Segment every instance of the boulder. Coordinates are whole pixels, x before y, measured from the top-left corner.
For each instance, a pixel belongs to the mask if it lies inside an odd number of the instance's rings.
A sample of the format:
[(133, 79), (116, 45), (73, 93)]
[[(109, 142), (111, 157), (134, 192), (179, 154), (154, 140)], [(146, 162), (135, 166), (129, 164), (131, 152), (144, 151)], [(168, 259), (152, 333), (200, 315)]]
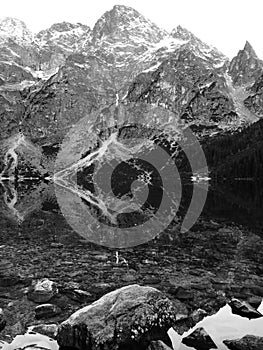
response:
[(229, 307), (230, 305), (233, 314), (236, 314), (250, 319), (254, 319), (262, 317), (262, 314), (249, 304), (248, 302), (233, 298), (229, 303)]
[(167, 332), (172, 325), (176, 318), (177, 308), (163, 293), (154, 288), (145, 286), (133, 285), (129, 285), (109, 293), (105, 295), (95, 302), (77, 311), (59, 326), (57, 338), (58, 343), (62, 349), (70, 347), (80, 350), (96, 350), (94, 349), (107, 350), (119, 349), (126, 350), (146, 350), (151, 340), (161, 340), (170, 346), (171, 342), (167, 334)]
[(52, 297), (58, 293), (58, 291), (56, 283), (46, 278), (40, 280), (34, 281), (29, 289), (28, 294), (28, 299), (37, 303), (45, 303), (49, 301)]
[(223, 343), (231, 350), (262, 350), (263, 348), (263, 337), (256, 336), (252, 335), (247, 335), (242, 338), (233, 340), (224, 340)]
[(217, 349), (216, 345), (204, 328), (200, 327), (201, 328), (198, 328), (193, 332), (182, 340), (182, 343), (190, 347), (192, 347), (198, 350), (202, 350)]

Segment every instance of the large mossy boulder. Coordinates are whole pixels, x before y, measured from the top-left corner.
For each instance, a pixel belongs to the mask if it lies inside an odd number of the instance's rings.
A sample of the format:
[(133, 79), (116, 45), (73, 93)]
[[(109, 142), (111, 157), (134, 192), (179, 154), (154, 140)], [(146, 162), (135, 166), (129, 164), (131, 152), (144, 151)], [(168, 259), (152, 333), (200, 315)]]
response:
[(74, 348), (80, 350), (110, 350), (121, 349), (129, 350), (133, 349), (140, 350), (146, 349), (152, 340), (161, 340), (170, 346), (171, 342), (167, 334), (168, 329), (172, 326), (176, 318), (177, 308), (163, 293), (154, 288), (145, 286), (134, 285), (130, 285), (111, 292), (105, 295), (97, 301), (77, 311), (59, 326), (57, 338), (60, 349), (65, 349)]

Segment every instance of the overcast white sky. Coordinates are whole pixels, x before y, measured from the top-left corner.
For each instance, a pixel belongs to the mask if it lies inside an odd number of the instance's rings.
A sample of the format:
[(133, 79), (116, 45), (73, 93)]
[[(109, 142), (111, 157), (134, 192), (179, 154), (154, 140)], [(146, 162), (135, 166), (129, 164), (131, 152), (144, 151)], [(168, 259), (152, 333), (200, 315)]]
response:
[(246, 39), (252, 44), (259, 57), (263, 59), (263, 0), (157, 0), (55, 0), (0, 0), (0, 16), (9, 16), (21, 19), (27, 24), (28, 28), (35, 32), (48, 27), (54, 23), (63, 21), (87, 23), (91, 28), (102, 14), (117, 4), (127, 5), (132, 7), (161, 27), (169, 31), (179, 24), (193, 32), (197, 36), (204, 41), (217, 47), (218, 49), (231, 58), (244, 46)]

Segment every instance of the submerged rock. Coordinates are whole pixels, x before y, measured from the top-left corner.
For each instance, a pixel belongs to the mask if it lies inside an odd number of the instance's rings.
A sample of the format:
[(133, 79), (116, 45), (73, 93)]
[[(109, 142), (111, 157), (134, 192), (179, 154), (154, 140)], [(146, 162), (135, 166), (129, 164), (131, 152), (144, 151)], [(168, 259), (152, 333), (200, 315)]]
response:
[(2, 309), (0, 307), (0, 332), (5, 328), (6, 324), (6, 320)]
[(233, 314), (236, 314), (250, 319), (254, 319), (262, 317), (263, 315), (253, 307), (247, 302), (245, 301), (241, 301), (237, 299), (232, 299), (229, 303), (229, 305), (231, 308)]
[(208, 315), (206, 311), (202, 309), (198, 309), (198, 310), (193, 311), (193, 313), (189, 315), (183, 315), (177, 319), (173, 326), (173, 328), (177, 333), (181, 335), (185, 332), (186, 332), (191, 328), (192, 328), (199, 322), (203, 320), (203, 318), (207, 316)]
[(57, 324), (41, 324), (34, 326), (30, 327), (30, 331), (38, 333), (44, 335), (49, 336), (47, 337), (51, 338), (55, 339), (57, 334), (58, 326)]
[(166, 345), (166, 344), (159, 340), (155, 341), (152, 341), (148, 347), (147, 350), (172, 350), (171, 348)]
[(217, 349), (216, 345), (204, 328), (200, 327), (201, 328), (198, 328), (193, 332), (182, 340), (182, 343), (190, 347), (193, 347), (198, 350), (202, 350)]
[(66, 294), (69, 298), (73, 300), (81, 303), (94, 301), (94, 298), (92, 294), (86, 291), (79, 289), (75, 289), (71, 291), (68, 291)]
[(36, 319), (39, 319), (50, 318), (60, 314), (61, 313), (61, 309), (57, 306), (52, 304), (41, 304), (43, 305), (38, 305), (35, 309), (35, 315)]
[(59, 326), (57, 339), (61, 349), (70, 347), (81, 350), (110, 349), (121, 349), (125, 350), (134, 349), (139, 350), (146, 349), (152, 340), (162, 340), (169, 345), (171, 345), (167, 332), (174, 322), (176, 317), (177, 309), (173, 303), (162, 293), (156, 289), (151, 287), (144, 287), (137, 285), (130, 285), (111, 292), (107, 294), (92, 304), (81, 309), (76, 312)]
[(247, 335), (242, 338), (233, 340), (224, 340), (223, 343), (231, 350), (262, 350), (263, 348), (263, 337), (260, 337), (252, 335)]
[(28, 292), (28, 299), (37, 303), (45, 303), (49, 301), (54, 295), (58, 293), (58, 289), (57, 288), (56, 283), (46, 278), (33, 282), (33, 283)]
[(262, 301), (262, 297), (252, 296), (250, 297), (249, 297), (247, 301), (252, 307), (256, 309), (261, 305)]

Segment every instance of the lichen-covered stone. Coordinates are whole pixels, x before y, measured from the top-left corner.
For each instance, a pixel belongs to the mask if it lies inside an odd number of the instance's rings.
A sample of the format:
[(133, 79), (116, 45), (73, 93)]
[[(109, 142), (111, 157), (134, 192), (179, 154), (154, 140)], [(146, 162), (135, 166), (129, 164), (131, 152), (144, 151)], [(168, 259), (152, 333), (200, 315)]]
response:
[(162, 339), (168, 342), (167, 332), (175, 320), (177, 311), (173, 303), (162, 293), (156, 289), (151, 287), (144, 287), (137, 285), (131, 285), (119, 289), (105, 295), (100, 299), (92, 304), (81, 309), (76, 312), (67, 320), (62, 323), (59, 327), (57, 338), (59, 344), (61, 348), (68, 347), (73, 347), (80, 350), (107, 349), (140, 349), (146, 349), (149, 344), (149, 341)]

